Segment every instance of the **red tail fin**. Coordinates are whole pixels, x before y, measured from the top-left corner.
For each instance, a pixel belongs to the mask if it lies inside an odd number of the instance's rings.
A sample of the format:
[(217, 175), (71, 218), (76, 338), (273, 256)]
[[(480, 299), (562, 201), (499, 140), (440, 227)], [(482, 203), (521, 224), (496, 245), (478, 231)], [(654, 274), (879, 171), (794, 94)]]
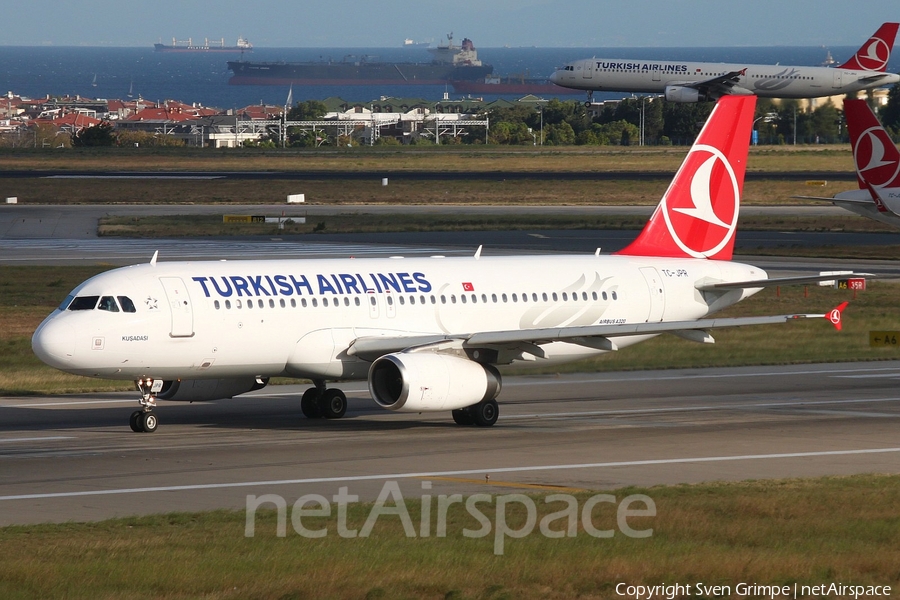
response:
[(865, 100), (844, 99), (844, 110), (860, 189), (867, 189), (867, 183), (876, 188), (900, 188), (900, 152), (877, 119)]
[(888, 22), (882, 25), (860, 48), (849, 60), (836, 68), (855, 70), (878, 71), (882, 72), (886, 71), (895, 38), (900, 24)]
[(710, 258), (729, 260), (732, 254), (755, 105), (756, 97), (729, 95), (719, 99), (713, 111), (656, 209), (638, 238), (618, 254), (645, 256)]

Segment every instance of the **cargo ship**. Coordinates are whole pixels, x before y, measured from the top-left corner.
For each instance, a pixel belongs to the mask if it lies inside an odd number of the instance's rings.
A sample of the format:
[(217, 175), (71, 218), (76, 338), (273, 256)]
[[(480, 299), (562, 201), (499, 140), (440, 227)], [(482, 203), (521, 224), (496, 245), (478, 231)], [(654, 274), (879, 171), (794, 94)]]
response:
[(467, 94), (520, 95), (553, 96), (577, 94), (583, 94), (584, 90), (576, 90), (555, 85), (546, 78), (534, 78), (519, 74), (521, 75), (511, 75), (503, 77), (492, 75), (473, 81), (455, 81), (451, 82), (455, 92)]
[(167, 45), (160, 43), (153, 44), (156, 52), (215, 52), (222, 53), (251, 52), (253, 48), (252, 44), (243, 37), (239, 37), (235, 46), (226, 46), (224, 39), (210, 41), (207, 37), (202, 44), (194, 44), (191, 37), (185, 41), (177, 41), (173, 36), (172, 45)]
[(295, 62), (266, 62), (228, 61), (228, 69), (234, 73), (228, 83), (234, 85), (441, 85), (456, 81), (475, 81), (491, 74), (493, 67), (479, 60), (473, 42), (466, 37), (459, 46), (453, 44), (452, 33), (446, 43), (427, 50), (432, 56), (432, 62), (380, 62), (370, 60), (366, 57), (346, 57), (341, 61)]

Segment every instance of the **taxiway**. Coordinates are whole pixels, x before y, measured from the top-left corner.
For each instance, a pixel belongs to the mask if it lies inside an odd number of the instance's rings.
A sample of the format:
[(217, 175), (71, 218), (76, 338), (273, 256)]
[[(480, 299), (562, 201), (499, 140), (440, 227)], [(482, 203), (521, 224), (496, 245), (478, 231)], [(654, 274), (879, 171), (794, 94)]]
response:
[(125, 515), (245, 507), (247, 495), (279, 494), (290, 504), (306, 492), (331, 497), (344, 487), (364, 501), (374, 500), (386, 480), (398, 481), (409, 498), (423, 493), (422, 481), (431, 481), (431, 494), (557, 490), (563, 489), (604, 490), (632, 484), (646, 486), (707, 481), (802, 477), (876, 472), (900, 474), (900, 445), (896, 434), (900, 418), (900, 362), (859, 363), (546, 376), (507, 377), (500, 397), (501, 417), (496, 426), (484, 429), (454, 426), (449, 414), (395, 414), (376, 407), (362, 383), (344, 385), (350, 400), (347, 417), (336, 421), (303, 419), (299, 412), (299, 388), (275, 386), (238, 398), (210, 403), (159, 403), (160, 430), (153, 434), (132, 434), (126, 420), (137, 404), (134, 393), (0, 399), (0, 524), (96, 520)]

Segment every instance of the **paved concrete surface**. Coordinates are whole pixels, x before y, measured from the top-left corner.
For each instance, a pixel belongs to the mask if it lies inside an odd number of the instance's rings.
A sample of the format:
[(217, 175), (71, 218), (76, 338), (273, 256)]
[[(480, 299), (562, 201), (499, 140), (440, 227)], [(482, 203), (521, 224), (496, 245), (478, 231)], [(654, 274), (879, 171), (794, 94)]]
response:
[(410, 497), (422, 494), (422, 481), (432, 481), (434, 494), (525, 491), (562, 488), (607, 489), (630, 484), (648, 485), (865, 473), (900, 473), (900, 392), (900, 362), (864, 363), (521, 377), (507, 378), (501, 397), (501, 418), (494, 428), (456, 427), (448, 414), (397, 414), (382, 410), (370, 400), (364, 384), (346, 384), (351, 406), (344, 420), (305, 420), (299, 413), (299, 388), (272, 387), (232, 400), (196, 404), (162, 403), (157, 410), (161, 424), (156, 434), (132, 434), (126, 420), (137, 405), (135, 394), (95, 394), (65, 397), (0, 398), (0, 524), (101, 519), (114, 516), (220, 508), (244, 508), (247, 495), (280, 494), (290, 503), (306, 492), (332, 497), (343, 486), (362, 500), (374, 500), (386, 480), (396, 480)]

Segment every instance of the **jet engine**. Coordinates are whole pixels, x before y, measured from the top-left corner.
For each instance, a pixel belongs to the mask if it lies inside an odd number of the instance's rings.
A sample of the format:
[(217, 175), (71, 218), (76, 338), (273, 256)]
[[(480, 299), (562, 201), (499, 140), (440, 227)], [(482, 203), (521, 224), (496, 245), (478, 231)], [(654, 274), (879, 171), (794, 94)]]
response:
[(380, 406), (390, 410), (405, 412), (418, 412), (452, 410), (470, 406), (497, 396), (501, 388), (501, 376), (493, 367), (455, 356), (428, 352), (411, 352), (385, 355), (376, 360), (370, 367), (368, 381), (371, 395)]
[(699, 91), (694, 88), (683, 86), (672, 85), (665, 88), (665, 97), (667, 101), (685, 103), (693, 103), (697, 102), (701, 99)]
[(228, 398), (265, 387), (268, 382), (268, 378), (240, 378), (236, 379), (182, 380), (165, 381), (161, 390), (156, 396), (158, 399), (176, 401), (205, 401)]

